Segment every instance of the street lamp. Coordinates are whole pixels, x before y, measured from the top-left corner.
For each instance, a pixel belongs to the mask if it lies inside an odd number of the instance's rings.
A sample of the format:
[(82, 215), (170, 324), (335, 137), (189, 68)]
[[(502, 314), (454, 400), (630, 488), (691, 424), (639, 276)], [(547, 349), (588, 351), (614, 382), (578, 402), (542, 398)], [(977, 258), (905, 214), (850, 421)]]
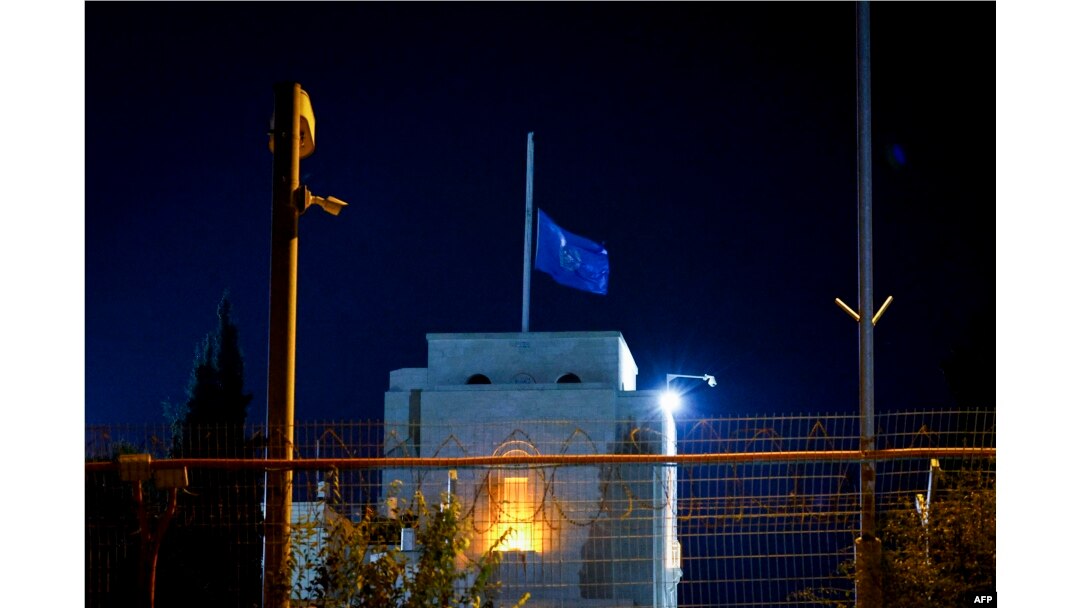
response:
[(665, 387), (665, 392), (661, 395), (660, 402), (665, 411), (672, 412), (678, 409), (681, 404), (681, 394), (675, 391), (670, 388), (671, 380), (679, 378), (684, 378), (695, 379), (705, 381), (711, 387), (716, 387), (717, 383), (714, 376), (707, 374), (702, 375), (666, 374)]
[[(654, 520), (654, 532), (657, 552), (663, 557), (655, 564), (657, 579), (662, 582), (655, 590), (655, 606), (677, 606), (677, 596), (676, 587), (683, 574), (681, 567), (681, 546), (677, 538), (677, 469), (674, 463), (665, 463), (660, 467), (656, 490), (658, 496), (663, 496), (665, 500), (662, 517)], [(671, 381), (679, 378), (694, 379), (704, 381), (711, 387), (718, 385), (714, 376), (707, 374), (700, 375), (666, 374), (665, 383), (665, 390), (659, 398), (662, 409), (663, 446), (662, 450), (664, 455), (673, 456), (677, 455), (677, 436), (673, 412), (678, 409), (681, 401), (680, 393), (671, 389)]]

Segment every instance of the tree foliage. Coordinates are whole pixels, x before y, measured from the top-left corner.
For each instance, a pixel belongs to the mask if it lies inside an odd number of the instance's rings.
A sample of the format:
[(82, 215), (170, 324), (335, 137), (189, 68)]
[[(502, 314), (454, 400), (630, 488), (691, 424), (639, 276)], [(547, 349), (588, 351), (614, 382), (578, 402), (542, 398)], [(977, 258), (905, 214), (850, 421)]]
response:
[(935, 605), (945, 606), (962, 605), (979, 591), (993, 591), (996, 587), (996, 541), (995, 482), (972, 470), (951, 473), (939, 487), (929, 506), (926, 519), (911, 507), (892, 511), (880, 531), (883, 543), (883, 594), (893, 605), (904, 606)]
[[(948, 473), (940, 480), (928, 508), (921, 514), (914, 507), (914, 495), (892, 505), (885, 504), (879, 517), (879, 533), (882, 543), (882, 594), (887, 606), (965, 606), (975, 594), (996, 590), (996, 485), (993, 476), (978, 471), (966, 470)], [(807, 589), (794, 594), (794, 598), (826, 606), (850, 606), (854, 597), (853, 586), (846, 589)], [(839, 574), (853, 581), (855, 576), (854, 559), (841, 564)]]
[[(461, 518), (461, 507), (456, 497), (444, 495), (438, 509), (430, 508), (421, 493), (416, 494), (413, 508), (397, 519), (380, 518), (369, 510), (357, 523), (337, 511), (340, 497), (336, 474), (332, 471), (325, 486), (325, 495), (319, 499), (313, 512), (293, 528), (291, 564), (295, 583), (294, 593), (308, 606), (361, 607), (439, 608), (458, 607), (487, 608), (494, 605), (498, 590), (495, 574), (500, 560), (493, 544), (475, 561), (465, 556), (471, 540)], [(403, 526), (415, 532), (416, 552), (405, 552), (397, 545)], [(514, 605), (523, 606), (528, 598), (527, 593)]]
[[(261, 603), (262, 509), (262, 475), (259, 471), (190, 468), (189, 486), (180, 497), (177, 514), (163, 542), (159, 566), (158, 603), (160, 607), (202, 605), (256, 606)], [(245, 431), (248, 408), (253, 395), (244, 392), (244, 361), (239, 339), (239, 331), (233, 320), (231, 303), (226, 293), (217, 307), (218, 327), (205, 338), (197, 352), (187, 389), (187, 401), (172, 420), (173, 438), (170, 456), (174, 458), (251, 458), (257, 456), (257, 447)]]
[(196, 355), (187, 389), (187, 401), (172, 421), (174, 435), (172, 457), (240, 457), (245, 455), (246, 447), (244, 428), (252, 395), (244, 392), (244, 362), (239, 340), (239, 331), (232, 319), (232, 306), (227, 294), (222, 297), (217, 310), (218, 325), (215, 331), (207, 335)]

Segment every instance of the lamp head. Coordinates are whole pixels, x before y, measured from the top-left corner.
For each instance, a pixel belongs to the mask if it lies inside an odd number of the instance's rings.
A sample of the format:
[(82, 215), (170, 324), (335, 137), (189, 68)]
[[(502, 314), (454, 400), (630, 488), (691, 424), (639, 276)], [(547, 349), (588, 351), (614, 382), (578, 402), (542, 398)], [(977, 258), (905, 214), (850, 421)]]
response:
[(716, 380), (714, 376), (705, 374), (703, 378), (707, 383), (709, 387), (713, 388), (717, 386)]
[[(298, 134), (300, 142), (299, 151), (300, 160), (306, 158), (314, 152), (315, 146), (315, 119), (308, 93), (294, 83), (283, 83), (279, 86), (294, 87), (299, 88), (299, 96), (295, 98), (297, 105), (295, 112), (299, 115), (300, 123), (300, 130)], [(270, 119), (269, 148), (273, 154), (274, 148), (276, 113), (276, 108)]]

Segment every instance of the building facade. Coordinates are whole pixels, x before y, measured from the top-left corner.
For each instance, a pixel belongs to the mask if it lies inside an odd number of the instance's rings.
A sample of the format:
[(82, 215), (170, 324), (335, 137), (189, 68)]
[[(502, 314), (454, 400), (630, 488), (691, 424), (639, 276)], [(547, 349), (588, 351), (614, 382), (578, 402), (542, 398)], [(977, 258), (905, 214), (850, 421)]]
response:
[[(637, 366), (620, 332), (560, 332), (554, 333), (428, 334), (428, 367), (393, 370), (385, 397), (385, 455), (392, 457), (520, 456), (534, 454), (675, 454), (675, 429), (671, 414), (661, 409), (657, 391), (636, 391)], [(528, 591), (530, 606), (636, 606), (675, 607), (676, 585), (681, 575), (676, 526), (675, 466), (669, 465), (608, 463), (583, 466), (532, 466), (519, 464), (451, 470), (427, 468), (385, 470), (382, 478), (386, 493), (395, 480), (401, 483), (398, 501), (421, 491), (431, 505), (447, 491), (459, 500), (472, 527), (474, 554), (491, 547), (504, 553), (498, 576), (509, 604)]]

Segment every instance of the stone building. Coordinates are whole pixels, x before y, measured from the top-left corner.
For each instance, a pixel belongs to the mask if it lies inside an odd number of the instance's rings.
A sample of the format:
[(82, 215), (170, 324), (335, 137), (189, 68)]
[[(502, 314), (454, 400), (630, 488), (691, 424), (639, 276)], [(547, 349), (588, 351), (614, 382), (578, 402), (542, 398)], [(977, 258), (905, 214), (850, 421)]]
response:
[[(385, 456), (513, 456), (533, 454), (675, 454), (674, 420), (660, 408), (657, 391), (636, 391), (637, 366), (620, 332), (560, 332), (538, 333), (428, 334), (428, 367), (393, 370), (385, 397)], [(675, 587), (681, 575), (675, 516), (675, 466), (659, 464), (592, 464), (553, 466), (514, 465), (457, 469), (391, 469), (383, 472), (384, 488), (395, 480), (402, 481), (401, 498), (421, 490), (430, 504), (448, 490), (462, 502), (475, 535), (470, 550), (477, 553), (492, 546), (505, 553), (498, 575), (508, 602), (529, 591), (529, 606), (640, 606), (675, 607)]]

